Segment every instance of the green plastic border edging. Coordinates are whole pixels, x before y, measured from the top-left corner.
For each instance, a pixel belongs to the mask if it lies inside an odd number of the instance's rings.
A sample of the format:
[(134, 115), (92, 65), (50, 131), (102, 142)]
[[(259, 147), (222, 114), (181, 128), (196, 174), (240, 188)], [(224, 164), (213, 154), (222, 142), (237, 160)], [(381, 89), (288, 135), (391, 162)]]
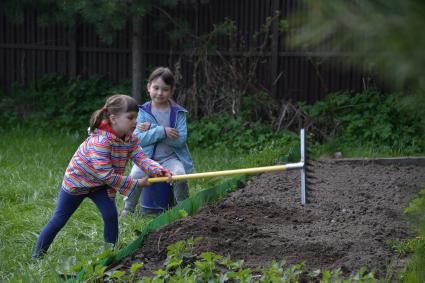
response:
[[(212, 188), (206, 189), (187, 199), (171, 209), (161, 214), (150, 222), (143, 230), (140, 236), (130, 244), (119, 251), (114, 255), (107, 258), (99, 262), (99, 265), (107, 266), (120, 261), (138, 249), (142, 244), (145, 238), (150, 232), (172, 223), (177, 220), (182, 218), (179, 211), (184, 210), (188, 215), (192, 215), (205, 205), (219, 200), (237, 188), (238, 184), (242, 183), (246, 183), (249, 177), (246, 175), (242, 175), (242, 176), (229, 179), (223, 182), (223, 183)], [(85, 269), (83, 269), (74, 280), (68, 281), (66, 282), (82, 282), (85, 273)]]

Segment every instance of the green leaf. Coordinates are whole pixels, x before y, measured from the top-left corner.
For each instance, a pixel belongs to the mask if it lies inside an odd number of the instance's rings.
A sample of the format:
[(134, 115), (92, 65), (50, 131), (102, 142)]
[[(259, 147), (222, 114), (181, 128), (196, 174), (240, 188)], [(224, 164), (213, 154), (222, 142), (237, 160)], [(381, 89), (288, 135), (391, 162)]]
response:
[(130, 272), (133, 274), (134, 273), (138, 270), (143, 267), (144, 264), (142, 263), (134, 263), (130, 268)]
[(125, 275), (126, 274), (125, 271), (115, 271), (108, 277), (111, 279), (118, 279)]
[(188, 214), (184, 209), (183, 211), (182, 209), (178, 211), (179, 216), (180, 218), (184, 218), (188, 216)]

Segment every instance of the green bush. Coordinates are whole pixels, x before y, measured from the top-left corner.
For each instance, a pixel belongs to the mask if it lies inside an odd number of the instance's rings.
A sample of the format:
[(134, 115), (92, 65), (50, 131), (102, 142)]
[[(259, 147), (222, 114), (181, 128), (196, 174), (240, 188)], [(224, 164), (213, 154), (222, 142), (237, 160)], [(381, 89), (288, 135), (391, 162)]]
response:
[(13, 95), (7, 96), (3, 94), (0, 98), (0, 117), (5, 125), (9, 127), (19, 125), (44, 129), (61, 128), (69, 131), (86, 128), (88, 125), (89, 118), (92, 112), (103, 105), (106, 97), (114, 93), (129, 93), (129, 84), (126, 82), (119, 86), (113, 86), (108, 82), (100, 77), (93, 77), (87, 80), (75, 79), (69, 79), (63, 76), (55, 75), (49, 75), (35, 81), (28, 87), (23, 87), (17, 84), (13, 85)]
[(294, 141), (290, 137), (295, 139), (296, 135), (287, 131), (283, 131), (277, 134), (273, 134), (271, 124), (262, 122), (251, 122), (239, 116), (221, 115), (209, 116), (198, 121), (190, 121), (188, 126), (190, 138), (190, 146), (203, 148), (220, 150), (225, 148), (239, 152), (248, 152), (254, 150), (261, 150), (273, 144), (285, 143)]
[(266, 138), (270, 136), (271, 129), (264, 125), (258, 124), (250, 124), (249, 122), (245, 122), (241, 117), (234, 117), (226, 115), (217, 115), (201, 119), (198, 121), (193, 121), (189, 123), (190, 140), (192, 145), (197, 146), (214, 149), (215, 148), (228, 147), (244, 149), (248, 149), (254, 147)]
[[(311, 105), (300, 104), (300, 108), (310, 116), (313, 123), (308, 130), (318, 142), (312, 150), (318, 154), (337, 151), (350, 152), (352, 156), (366, 155), (399, 155), (425, 153), (424, 131), (425, 127), (425, 119), (417, 109), (412, 110), (404, 104), (405, 99), (396, 94), (383, 95), (375, 91), (366, 91), (356, 94), (346, 91), (329, 94), (324, 100)], [(126, 82), (116, 87), (98, 76), (87, 80), (77, 79), (69, 79), (63, 76), (51, 75), (34, 82), (27, 88), (14, 84), (12, 96), (0, 91), (0, 118), (5, 128), (12, 128), (18, 125), (44, 130), (59, 129), (72, 132), (76, 130), (83, 132), (87, 128), (90, 114), (103, 104), (106, 96), (116, 93), (130, 94), (130, 83)], [(287, 131), (273, 133), (272, 124), (274, 119), (271, 114), (275, 104), (266, 93), (258, 93), (242, 97), (240, 108), (242, 112), (232, 116), (229, 111), (205, 117), (195, 121), (189, 119), (189, 146), (207, 149), (221, 150), (225, 149), (237, 152), (248, 152), (265, 150), (273, 150), (282, 145), (286, 148), (293, 146), (294, 134)]]
[(321, 136), (321, 142), (331, 142), (341, 144), (360, 145), (366, 147), (373, 147), (402, 152), (408, 154), (421, 152), (425, 152), (424, 132), (425, 118), (420, 115), (418, 111), (413, 111), (403, 103), (402, 97), (397, 94), (383, 95), (375, 91), (366, 91), (356, 94), (346, 91), (331, 94), (321, 101), (319, 101), (313, 105), (301, 105), (302, 109), (306, 111), (313, 120), (314, 127), (317, 128)]

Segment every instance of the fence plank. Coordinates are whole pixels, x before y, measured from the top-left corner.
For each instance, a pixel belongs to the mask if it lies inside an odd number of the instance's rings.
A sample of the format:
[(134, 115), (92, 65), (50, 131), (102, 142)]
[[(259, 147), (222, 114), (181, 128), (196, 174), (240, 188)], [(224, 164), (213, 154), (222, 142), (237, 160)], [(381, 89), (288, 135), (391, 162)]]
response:
[(68, 37), (69, 41), (69, 54), (68, 59), (69, 73), (70, 77), (77, 77), (78, 72), (77, 69), (78, 57), (77, 59), (78, 54), (77, 35), (77, 26), (74, 26), (69, 29)]

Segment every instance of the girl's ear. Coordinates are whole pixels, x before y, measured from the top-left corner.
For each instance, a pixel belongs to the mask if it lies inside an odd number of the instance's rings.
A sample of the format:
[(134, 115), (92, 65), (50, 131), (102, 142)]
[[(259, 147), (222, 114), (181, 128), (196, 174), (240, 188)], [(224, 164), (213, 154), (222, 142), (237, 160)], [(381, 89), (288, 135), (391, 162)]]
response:
[(111, 125), (115, 124), (116, 120), (116, 115), (112, 114), (109, 116), (109, 120)]
[(149, 93), (150, 83), (148, 83), (146, 87), (147, 89), (148, 94)]

